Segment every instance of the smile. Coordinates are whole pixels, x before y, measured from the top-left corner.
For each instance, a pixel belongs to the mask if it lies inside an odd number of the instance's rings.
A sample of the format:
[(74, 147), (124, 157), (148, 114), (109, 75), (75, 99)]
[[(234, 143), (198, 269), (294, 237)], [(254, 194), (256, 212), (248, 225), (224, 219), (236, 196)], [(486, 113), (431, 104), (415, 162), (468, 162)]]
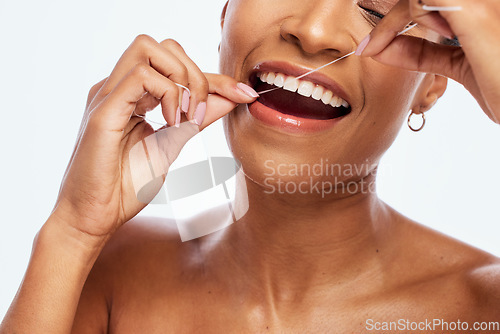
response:
[(257, 101), (249, 105), (250, 114), (267, 125), (279, 128), (288, 132), (304, 133), (321, 131), (331, 128), (351, 112), (352, 108), (342, 88), (328, 77), (319, 73), (314, 73), (301, 79), (296, 78), (307, 71), (307, 69), (297, 67), (287, 63), (270, 62), (258, 65), (250, 77), (250, 83), (256, 91), (271, 91), (261, 95)]
[(348, 109), (350, 104), (339, 96), (335, 96), (332, 91), (320, 85), (307, 80), (301, 79), (291, 76), (287, 76), (281, 73), (267, 72), (258, 73), (261, 82), (278, 87), (290, 92), (297, 93), (305, 97), (309, 97), (317, 101), (322, 101), (325, 105), (329, 105), (334, 108), (338, 108), (342, 107)]

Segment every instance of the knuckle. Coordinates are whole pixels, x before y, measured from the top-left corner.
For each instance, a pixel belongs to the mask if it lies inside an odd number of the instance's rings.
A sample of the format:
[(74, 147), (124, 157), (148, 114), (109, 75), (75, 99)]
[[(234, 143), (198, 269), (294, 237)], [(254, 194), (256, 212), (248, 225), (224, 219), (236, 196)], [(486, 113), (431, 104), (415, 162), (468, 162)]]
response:
[(177, 71), (177, 75), (182, 79), (184, 83), (186, 83), (188, 82), (189, 72), (186, 66), (184, 65), (181, 66), (180, 65)]
[(176, 40), (172, 39), (167, 39), (163, 41), (160, 44), (165, 47), (171, 49), (169, 48), (173, 49), (180, 50), (184, 51), (182, 47)]
[(97, 96), (104, 85), (108, 78), (106, 78), (104, 79), (98, 83), (97, 83), (90, 88), (87, 99), (87, 108), (95, 98)]
[(132, 71), (132, 76), (140, 78), (145, 78), (148, 76), (150, 69), (150, 67), (146, 64), (141, 62), (135, 65)]
[(88, 96), (90, 97), (94, 97), (102, 87), (107, 79), (107, 78), (95, 84), (90, 88)]
[(208, 95), (209, 89), (209, 83), (207, 79), (204, 75), (198, 75), (195, 80), (196, 80), (197, 84), (197, 88), (196, 90), (199, 94)]
[(146, 34), (139, 34), (134, 40), (132, 44), (139, 49), (144, 49), (148, 48), (156, 42), (152, 37)]
[(165, 86), (165, 97), (169, 96), (170, 97), (175, 99), (177, 98), (179, 94), (179, 90), (177, 86), (172, 82), (168, 82)]
[(99, 88), (94, 85), (94, 87), (93, 85), (89, 91), (87, 99), (88, 103), (90, 103), (94, 98), (99, 90)]
[(89, 92), (89, 95), (93, 95), (99, 90), (102, 85), (101, 83), (96, 83), (98, 84), (94, 84), (91, 88)]

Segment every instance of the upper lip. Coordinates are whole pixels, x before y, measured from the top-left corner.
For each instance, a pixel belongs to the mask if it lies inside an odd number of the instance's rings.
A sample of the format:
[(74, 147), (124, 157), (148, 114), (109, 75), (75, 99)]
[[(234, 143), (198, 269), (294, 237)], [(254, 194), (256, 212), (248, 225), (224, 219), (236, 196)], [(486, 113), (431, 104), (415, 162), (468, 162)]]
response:
[[(250, 83), (254, 86), (256, 83), (257, 77), (257, 73), (264, 72), (276, 72), (291, 76), (297, 77), (315, 69), (313, 68), (297, 65), (282, 61), (265, 61), (255, 65), (250, 74)], [(310, 74), (303, 78), (303, 79), (322, 86), (332, 91), (335, 95), (340, 97), (346, 101), (352, 106), (350, 97), (346, 93), (342, 86), (328, 76), (319, 71)]]

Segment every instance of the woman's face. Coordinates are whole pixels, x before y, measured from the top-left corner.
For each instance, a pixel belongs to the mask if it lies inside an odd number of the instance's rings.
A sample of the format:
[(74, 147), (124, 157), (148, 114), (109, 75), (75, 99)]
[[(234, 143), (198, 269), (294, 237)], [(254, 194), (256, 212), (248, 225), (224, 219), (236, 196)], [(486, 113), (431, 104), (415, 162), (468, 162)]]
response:
[[(288, 167), (281, 166), (280, 179), (285, 182), (288, 177), (295, 182), (302, 177), (309, 179), (313, 176), (315, 180), (329, 179), (330, 175), (295, 175), (292, 170), (296, 165), (323, 163), (358, 168), (358, 175), (338, 175), (340, 179), (352, 181), (363, 178), (373, 171), (365, 166), (374, 166), (393, 141), (412, 106), (417, 105), (425, 75), (385, 66), (373, 60), (353, 55), (319, 71), (317, 77), (305, 77), (310, 83), (297, 82), (303, 85), (304, 95), (319, 83), (325, 96), (329, 90), (340, 96), (349, 103), (349, 108), (335, 108), (320, 101), (281, 89), (263, 96), (253, 105), (241, 105), (226, 117), (224, 122), (229, 144), (236, 158), (241, 161), (247, 175), (258, 183), (265, 184), (264, 180), (272, 171), (269, 166), (292, 165)], [(380, 19), (368, 10), (386, 14), (394, 5), (397, 0), (272, 0), (229, 0), (223, 19), (222, 39), (220, 53), (220, 71), (260, 90), (270, 87), (261, 84), (257, 74), (263, 72), (283, 73), (285, 79), (289, 76), (297, 76), (334, 60), (355, 50), (360, 41), (370, 32)], [(429, 32), (416, 29), (412, 33), (428, 37)], [(322, 91), (318, 87), (317, 99)]]

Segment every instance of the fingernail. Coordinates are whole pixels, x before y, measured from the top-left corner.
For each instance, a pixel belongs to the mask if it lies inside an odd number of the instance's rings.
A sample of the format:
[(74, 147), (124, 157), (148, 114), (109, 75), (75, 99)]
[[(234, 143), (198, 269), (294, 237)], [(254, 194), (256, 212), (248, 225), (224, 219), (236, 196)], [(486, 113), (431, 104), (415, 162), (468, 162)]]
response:
[(197, 107), (195, 111), (193, 119), (197, 125), (201, 125), (204, 119), (206, 111), (207, 106), (206, 102), (201, 102)]
[(248, 96), (252, 98), (256, 98), (260, 96), (259, 95), (254, 89), (247, 85), (243, 83), (237, 83), (237, 87), (242, 91)]
[(182, 107), (181, 107), (183, 112), (186, 113), (189, 111), (189, 101), (190, 97), (189, 93), (185, 90), (184, 89), (182, 100)]
[(364, 38), (358, 46), (357, 51), (356, 49), (355, 55), (360, 56), (361, 56), (363, 52), (367, 46), (370, 41), (371, 37), (370, 33), (369, 35)]
[(181, 109), (178, 107), (176, 114), (175, 125), (176, 128), (179, 128), (180, 124), (181, 114)]

